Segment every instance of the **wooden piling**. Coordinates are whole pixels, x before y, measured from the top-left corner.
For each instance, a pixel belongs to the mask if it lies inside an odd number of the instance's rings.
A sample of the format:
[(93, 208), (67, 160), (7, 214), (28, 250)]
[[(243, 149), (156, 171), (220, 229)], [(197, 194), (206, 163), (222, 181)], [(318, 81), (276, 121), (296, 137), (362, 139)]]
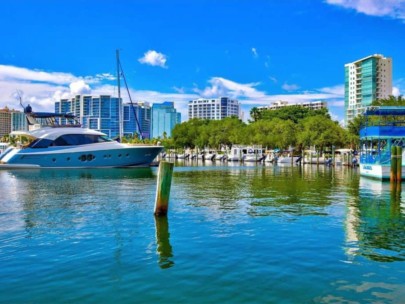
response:
[(397, 173), (397, 156), (396, 158), (397, 151), (396, 146), (392, 146), (391, 149), (391, 165), (390, 178), (390, 182), (392, 183), (396, 183)]
[(396, 149), (396, 163), (397, 167), (396, 172), (396, 179), (397, 183), (401, 183), (402, 179), (402, 148), (401, 146), (397, 146)]
[(174, 163), (167, 162), (161, 161), (159, 166), (156, 195), (155, 204), (154, 214), (157, 216), (163, 216), (167, 215), (168, 209), (170, 192), (172, 176), (173, 171)]

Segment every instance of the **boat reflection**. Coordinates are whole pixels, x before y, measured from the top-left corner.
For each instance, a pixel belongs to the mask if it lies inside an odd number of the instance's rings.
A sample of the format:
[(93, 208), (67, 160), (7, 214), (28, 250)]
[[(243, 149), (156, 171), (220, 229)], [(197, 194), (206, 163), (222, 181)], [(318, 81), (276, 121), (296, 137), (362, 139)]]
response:
[(149, 167), (143, 167), (141, 168), (120, 168), (98, 169), (25, 169), (2, 171), (2, 173), (7, 174), (19, 179), (28, 179), (32, 180), (34, 178), (43, 179), (58, 178), (74, 179), (78, 178), (91, 179), (120, 179), (124, 178), (128, 179), (141, 178), (153, 178), (156, 170)]

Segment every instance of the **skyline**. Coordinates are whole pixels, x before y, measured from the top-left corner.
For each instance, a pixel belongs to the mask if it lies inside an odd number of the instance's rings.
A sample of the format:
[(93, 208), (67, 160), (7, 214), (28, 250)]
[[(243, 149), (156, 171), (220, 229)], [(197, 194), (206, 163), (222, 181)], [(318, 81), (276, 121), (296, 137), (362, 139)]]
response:
[[(403, 35), (405, 27), (405, 1), (380, 0), (360, 1), (338, 0), (250, 1), (172, 1), (78, 1), (61, 2), (28, 0), (2, 4), (1, 36), (5, 42), (0, 51), (0, 107), (19, 108), (16, 92), (21, 90), (24, 104), (30, 103), (36, 111), (53, 111), (55, 101), (78, 94), (107, 95), (117, 96), (115, 51), (119, 48), (121, 62), (131, 93), (132, 100), (153, 103), (173, 101), (184, 122), (188, 117), (188, 101), (199, 98), (216, 98), (225, 96), (239, 100), (246, 120), (252, 107), (270, 105), (273, 101), (284, 100), (292, 103), (325, 100), (334, 119), (342, 122), (344, 115), (344, 65), (376, 53), (393, 59), (393, 96), (402, 95), (405, 91), (405, 68)], [(121, 80), (121, 92), (124, 102), (128, 100), (124, 85)]]

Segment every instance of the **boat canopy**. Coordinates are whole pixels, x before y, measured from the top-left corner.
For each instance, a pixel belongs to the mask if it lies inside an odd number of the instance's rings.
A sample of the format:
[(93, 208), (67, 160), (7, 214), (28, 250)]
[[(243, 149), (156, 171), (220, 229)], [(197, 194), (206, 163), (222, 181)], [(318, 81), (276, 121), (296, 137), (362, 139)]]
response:
[(403, 106), (375, 106), (373, 107), (367, 107), (364, 113), (364, 116), (405, 116), (405, 107)]
[(405, 138), (405, 106), (376, 106), (374, 107), (367, 107), (363, 115), (364, 115), (365, 119), (364, 124), (360, 130), (360, 135), (359, 133), (361, 139), (372, 138)]

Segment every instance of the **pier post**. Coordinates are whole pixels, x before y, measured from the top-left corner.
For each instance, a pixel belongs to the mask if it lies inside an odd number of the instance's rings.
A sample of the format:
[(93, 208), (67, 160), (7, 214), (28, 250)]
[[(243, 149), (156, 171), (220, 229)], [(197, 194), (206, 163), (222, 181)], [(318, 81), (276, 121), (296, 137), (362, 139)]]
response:
[(168, 209), (170, 192), (172, 176), (174, 164), (169, 162), (161, 161), (159, 166), (156, 195), (154, 213), (157, 216), (163, 216), (167, 215)]
[(401, 146), (397, 146), (396, 149), (396, 163), (397, 167), (396, 172), (396, 179), (397, 183), (401, 183), (402, 179), (402, 148)]
[(391, 149), (391, 166), (390, 177), (390, 181), (391, 183), (395, 183), (396, 182), (397, 174), (397, 159), (396, 154), (397, 156), (397, 151), (396, 146), (392, 146)]

